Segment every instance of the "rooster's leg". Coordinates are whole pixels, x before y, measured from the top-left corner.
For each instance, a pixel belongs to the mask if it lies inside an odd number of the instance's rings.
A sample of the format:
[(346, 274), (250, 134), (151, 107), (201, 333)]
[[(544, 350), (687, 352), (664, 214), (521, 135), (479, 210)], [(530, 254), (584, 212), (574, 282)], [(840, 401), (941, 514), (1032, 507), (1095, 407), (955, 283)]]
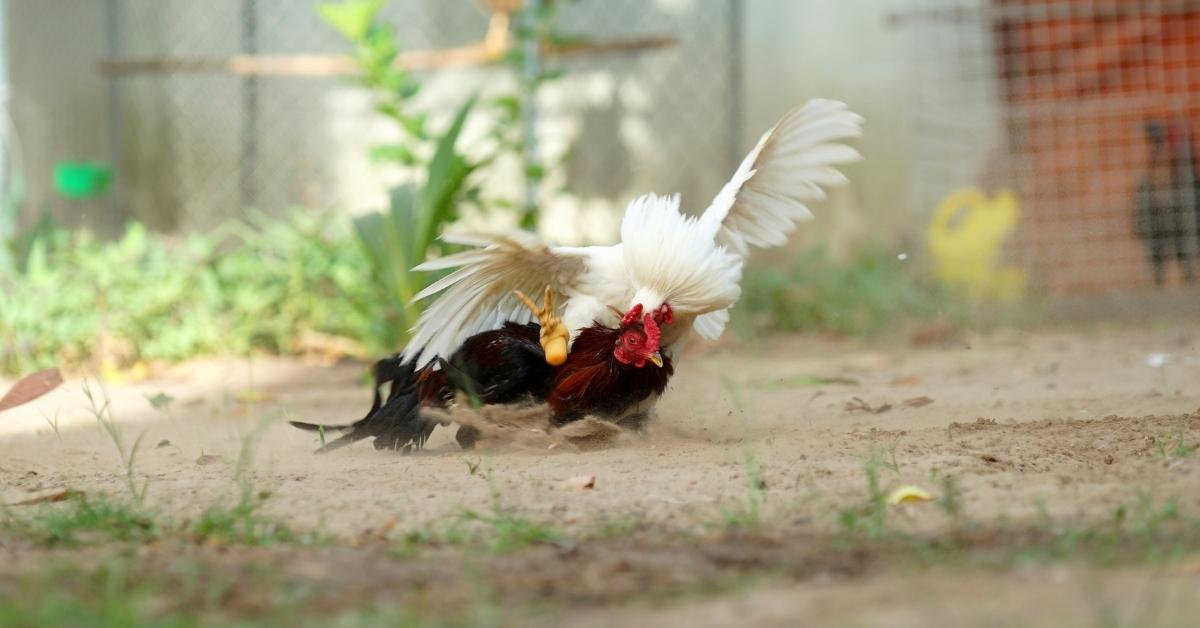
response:
[(540, 342), (545, 353), (547, 363), (554, 366), (560, 365), (566, 360), (569, 332), (560, 318), (554, 316), (554, 308), (553, 291), (548, 285), (545, 290), (543, 304), (540, 308), (530, 299), (520, 291), (515, 291), (516, 296), (526, 305), (538, 320), (540, 325)]

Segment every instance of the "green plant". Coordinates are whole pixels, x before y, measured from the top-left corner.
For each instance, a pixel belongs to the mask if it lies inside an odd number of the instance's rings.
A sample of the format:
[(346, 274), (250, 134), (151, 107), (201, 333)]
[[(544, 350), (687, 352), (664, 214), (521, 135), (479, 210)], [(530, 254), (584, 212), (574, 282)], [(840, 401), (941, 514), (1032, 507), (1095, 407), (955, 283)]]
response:
[(296, 542), (314, 542), (320, 535), (303, 535), (296, 532), (282, 521), (263, 515), (262, 507), (271, 496), (270, 491), (250, 491), (242, 490), (238, 499), (231, 507), (219, 502), (207, 508), (194, 520), (190, 521), (179, 530), (181, 534), (198, 540), (225, 545), (258, 546)]
[(400, 166), (417, 173), (421, 186), (410, 183), (392, 189), (389, 208), (386, 212), (368, 214), (354, 221), (355, 227), (370, 264), (377, 292), (376, 297), (383, 305), (389, 345), (400, 345), (415, 322), (420, 310), (412, 298), (427, 284), (426, 274), (410, 270), (440, 247), (436, 240), (443, 227), (459, 218), (459, 204), (479, 197), (478, 187), (468, 181), (470, 176), (482, 163), (468, 160), (455, 146), (476, 100), (472, 96), (458, 110), (449, 127), (439, 136), (432, 136), (427, 128), (427, 114), (412, 112), (411, 99), (420, 91), (420, 84), (398, 61), (400, 50), (393, 28), (377, 19), (384, 0), (349, 0), (340, 3), (326, 2), (318, 6), (318, 13), (350, 43), (352, 60), (358, 69), (357, 82), (372, 93), (376, 111), (395, 124), (399, 137), (397, 141), (372, 147), (370, 156), (375, 162)]
[(302, 351), (304, 339), (314, 333), (354, 340), (363, 354), (391, 350), (395, 334), (366, 272), (366, 254), (356, 243), (349, 222), (327, 214), (293, 211), (278, 219), (258, 212), (208, 233), (175, 239), (153, 234), (137, 223), (130, 224), (121, 239), (104, 243), (85, 231), (71, 233), (51, 228), (41, 230), (30, 241), (18, 272), (0, 277), (0, 373), (15, 374), (59, 365), (120, 366), (143, 360), (175, 361), (206, 354), (284, 353)]
[(487, 533), (484, 538), (484, 544), (489, 552), (499, 554), (508, 553), (532, 545), (553, 542), (559, 538), (559, 534), (552, 528), (523, 515), (513, 509), (494, 505), (489, 513), (467, 510), (459, 514), (463, 521), (483, 523), (487, 528)]
[[(486, 136), (492, 141), (469, 160), (455, 145), (476, 100), (472, 96), (458, 110), (448, 128), (440, 135), (430, 133), (427, 113), (415, 111), (412, 101), (420, 90), (420, 83), (400, 62), (401, 49), (393, 28), (378, 18), (387, 0), (349, 0), (321, 3), (318, 14), (350, 44), (350, 56), (358, 71), (355, 81), (373, 95), (375, 111), (394, 124), (398, 140), (372, 147), (369, 155), (376, 163), (403, 167), (420, 182), (404, 184), (391, 190), (388, 211), (365, 215), (355, 223), (372, 268), (380, 301), (384, 306), (392, 345), (401, 344), (421, 311), (412, 298), (429, 283), (428, 275), (410, 270), (433, 254), (446, 252), (436, 238), (445, 226), (457, 220), (464, 205), (483, 210), (516, 205), (503, 199), (483, 199), (481, 187), (472, 173), (489, 166), (508, 153), (522, 158), (526, 188), (539, 189), (546, 171), (534, 147), (531, 112), (540, 85), (561, 75), (561, 71), (545, 70), (527, 62), (526, 52), (557, 37), (553, 29), (554, 3), (543, 3), (536, 11), (518, 10), (515, 42), (505, 57), (517, 78), (518, 94), (502, 96), (490, 102), (495, 119)], [(529, 195), (519, 209), (518, 222), (525, 229), (536, 227), (538, 206)]]
[(318, 15), (350, 44), (350, 57), (359, 71), (356, 82), (373, 93), (376, 111), (395, 123), (401, 138), (395, 143), (378, 145), (372, 148), (370, 155), (374, 161), (395, 163), (405, 166), (416, 166), (421, 163), (420, 154), (428, 137), (426, 130), (427, 115), (410, 112), (410, 101), (420, 90), (420, 83), (397, 62), (401, 50), (391, 25), (378, 21), (378, 15), (388, 0), (347, 0), (343, 2), (323, 2), (317, 6)]
[(455, 149), (455, 144), (474, 102), (471, 98), (459, 110), (450, 127), (438, 140), (435, 154), (427, 165), (425, 185), (419, 190), (409, 183), (392, 189), (390, 208), (386, 213), (372, 213), (357, 218), (354, 224), (367, 256), (382, 302), (388, 306), (383, 313), (393, 334), (388, 340), (394, 347), (407, 337), (407, 332), (416, 322), (419, 310), (413, 298), (427, 283), (427, 274), (411, 270), (439, 247), (437, 238), (443, 226), (459, 218), (457, 207), (466, 179), (477, 166), (469, 164)]
[(762, 477), (761, 468), (755, 458), (753, 451), (747, 444), (743, 445), (745, 475), (747, 479), (745, 501), (736, 509), (729, 509), (724, 512), (724, 527), (734, 529), (741, 529), (757, 532), (762, 529), (762, 504), (765, 500), (766, 495), (765, 491), (766, 485)]
[(67, 545), (71, 546), (101, 541), (138, 542), (147, 542), (163, 536), (164, 530), (162, 523), (138, 505), (102, 494), (90, 495), (75, 493), (68, 498), (65, 504), (48, 504), (41, 506), (32, 516), (18, 516), (10, 511), (4, 513), (3, 528), (16, 533), (34, 543), (49, 546)]
[(912, 272), (893, 255), (880, 252), (864, 254), (847, 263), (836, 262), (822, 247), (800, 253), (789, 265), (777, 267), (755, 267), (748, 270), (742, 281), (743, 292), (733, 317), (733, 328), (746, 336), (759, 329), (814, 332), (856, 336), (867, 336), (893, 330), (901, 324), (945, 318), (955, 321), (963, 317), (964, 309), (960, 301), (932, 282)]
[(147, 481), (137, 487), (134, 466), (141, 438), (130, 448), (126, 448), (120, 430), (111, 416), (108, 396), (96, 396), (85, 381), (84, 391), (100, 424), (113, 441), (121, 456), (130, 495), (128, 499), (120, 499), (104, 494), (91, 495), (69, 490), (63, 504), (45, 504), (30, 516), (18, 516), (10, 510), (1, 510), (0, 531), (14, 532), (36, 543), (44, 545), (72, 545), (95, 541), (145, 542), (164, 538), (185, 539), (224, 545), (266, 545), (286, 542), (310, 544), (324, 541), (326, 537), (319, 531), (299, 533), (281, 521), (262, 514), (262, 508), (271, 495), (270, 491), (255, 488), (250, 473), (254, 442), (276, 417), (267, 417), (242, 439), (232, 478), (237, 488), (237, 498), (231, 504), (224, 498), (217, 500), (194, 519), (178, 521), (157, 514), (146, 506)]
[(320, 534), (301, 535), (282, 522), (262, 514), (262, 508), (271, 495), (270, 491), (256, 488), (250, 474), (255, 443), (265, 429), (278, 418), (272, 415), (264, 418), (249, 432), (242, 437), (237, 458), (233, 467), (233, 481), (237, 488), (237, 498), (232, 506), (226, 506), (223, 500), (209, 507), (195, 520), (185, 525), (185, 533), (201, 540), (225, 544), (258, 546), (284, 542), (313, 542), (320, 539)]
[(862, 465), (866, 482), (866, 497), (860, 504), (841, 510), (838, 514), (838, 519), (844, 533), (851, 538), (863, 538), (874, 540), (883, 538), (887, 532), (887, 497), (880, 478), (882, 470), (889, 468), (880, 451), (872, 447), (867, 457), (863, 459)]
[(136, 458), (147, 432), (141, 432), (132, 445), (127, 447), (121, 429), (112, 415), (111, 400), (103, 384), (97, 381), (103, 403), (99, 402), (86, 378), (82, 383), (82, 390), (89, 404), (89, 409), (100, 426), (109, 437), (118, 453), (127, 489), (136, 506), (143, 506), (149, 484), (149, 478), (144, 478), (139, 489), (135, 471)]
[(966, 521), (964, 508), (962, 500), (962, 492), (956, 477), (949, 475), (942, 476), (942, 486), (941, 495), (938, 500), (938, 504), (945, 514), (958, 525)]
[(472, 476), (481, 475), (479, 473), (479, 469), (482, 463), (482, 460), (478, 460), (472, 461), (468, 459), (463, 460), (467, 467), (469, 475)]
[[(747, 480), (745, 502), (735, 509), (726, 509), (723, 513), (724, 527), (759, 531), (762, 524), (761, 506), (766, 496), (765, 491), (766, 485), (762, 477), (761, 467), (757, 462), (748, 434), (744, 433), (741, 442), (745, 473)], [(748, 429), (744, 400), (739, 385), (726, 375), (722, 374), (721, 382), (731, 402), (742, 421), (744, 432)]]
[(60, 414), (60, 408), (56, 408), (53, 416), (52, 417), (42, 412), (41, 413), (42, 418), (49, 426), (52, 430), (57, 440), (61, 441), (60, 424), (59, 426)]
[(1189, 458), (1195, 455), (1200, 446), (1186, 443), (1186, 416), (1176, 431), (1172, 434), (1152, 438), (1153, 442), (1161, 457), (1167, 460)]

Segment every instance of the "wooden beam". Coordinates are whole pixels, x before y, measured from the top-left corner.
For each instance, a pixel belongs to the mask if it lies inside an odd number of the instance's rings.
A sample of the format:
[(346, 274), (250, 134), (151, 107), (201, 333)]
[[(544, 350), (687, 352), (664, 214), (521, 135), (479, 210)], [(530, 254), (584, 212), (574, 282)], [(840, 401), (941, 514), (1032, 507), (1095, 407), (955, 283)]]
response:
[[(358, 71), (352, 59), (344, 55), (309, 54), (275, 55), (240, 54), (228, 57), (177, 57), (165, 56), (130, 58), (103, 58), (96, 65), (101, 74), (118, 76), (144, 74), (230, 74), (238, 76), (277, 76), (318, 77), (352, 75)], [(457, 67), (487, 66), (499, 63), (507, 53), (507, 47), (490, 46), (480, 43), (456, 48), (401, 53), (397, 61), (398, 66), (417, 72)], [(545, 55), (552, 57), (571, 57), (594, 54), (639, 52), (672, 46), (677, 42), (673, 37), (641, 37), (635, 38), (591, 42), (586, 41), (544, 46)]]

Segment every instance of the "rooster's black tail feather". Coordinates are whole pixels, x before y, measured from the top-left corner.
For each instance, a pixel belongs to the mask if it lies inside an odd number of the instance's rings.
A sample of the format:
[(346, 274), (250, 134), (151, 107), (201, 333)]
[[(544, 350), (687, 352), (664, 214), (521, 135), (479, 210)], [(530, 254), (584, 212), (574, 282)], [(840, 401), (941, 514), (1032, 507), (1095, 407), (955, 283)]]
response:
[[(419, 415), (420, 400), (416, 390), (416, 369), (414, 363), (397, 355), (377, 362), (372, 369), (375, 381), (373, 402), (371, 408), (363, 419), (348, 425), (324, 425), (295, 421), (289, 423), (296, 428), (308, 431), (333, 431), (342, 432), (341, 436), (317, 448), (316, 453), (325, 453), (336, 450), (366, 438), (375, 437), (374, 445), (378, 449), (398, 449), (421, 448), (438, 423), (422, 419)], [(386, 400), (382, 397), (381, 389), (386, 382), (391, 384)]]

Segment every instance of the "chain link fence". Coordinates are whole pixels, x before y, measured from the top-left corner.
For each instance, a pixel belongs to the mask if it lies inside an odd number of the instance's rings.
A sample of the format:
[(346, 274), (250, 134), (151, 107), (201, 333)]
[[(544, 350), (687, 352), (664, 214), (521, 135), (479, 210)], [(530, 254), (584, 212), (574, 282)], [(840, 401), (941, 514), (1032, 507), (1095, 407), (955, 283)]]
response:
[(1005, 230), (1004, 219), (997, 200), (999, 190), (1012, 189), (1019, 203), (1015, 226), (1005, 243), (1004, 256), (1036, 286), (1052, 294), (1098, 294), (1144, 290), (1153, 285), (1187, 283), (1193, 275), (1198, 240), (1194, 130), (1200, 121), (1200, 2), (1181, 0), (1108, 1), (1104, 0), (920, 0), (893, 17), (911, 38), (917, 144), (914, 190), (916, 207), (943, 211), (950, 225), (977, 230), (980, 246)]
[[(108, 64), (123, 69), (104, 74), (114, 105), (106, 129), (117, 177), (114, 210), (164, 229), (206, 228), (252, 207), (274, 212), (293, 206), (359, 211), (384, 205), (387, 187), (398, 177), (368, 162), (368, 147), (386, 139), (391, 130), (371, 112), (370, 96), (339, 75), (298, 76), (232, 72), (225, 61), (236, 56), (334, 55), (345, 52), (345, 42), (318, 17), (314, 0), (107, 0)], [(578, 0), (558, 3), (557, 31), (592, 42), (643, 37), (668, 39), (670, 45), (546, 58), (546, 65), (564, 70), (564, 77), (544, 85), (539, 98), (538, 138), (544, 160), (553, 165), (545, 186), (550, 211), (573, 228), (553, 235), (570, 240), (604, 240), (614, 235), (616, 210), (633, 195), (649, 191), (682, 192), (690, 205), (702, 205), (731, 171), (737, 150), (738, 0), (705, 1)], [(438, 50), (481, 41), (492, 17), (484, 3), (473, 0), (393, 0), (380, 17), (394, 27), (405, 50)], [(473, 92), (493, 95), (517, 89), (510, 67), (454, 67), (420, 74), (424, 86), (417, 107), (447, 115)], [(511, 166), (492, 177), (499, 194), (518, 195), (519, 166)]]

